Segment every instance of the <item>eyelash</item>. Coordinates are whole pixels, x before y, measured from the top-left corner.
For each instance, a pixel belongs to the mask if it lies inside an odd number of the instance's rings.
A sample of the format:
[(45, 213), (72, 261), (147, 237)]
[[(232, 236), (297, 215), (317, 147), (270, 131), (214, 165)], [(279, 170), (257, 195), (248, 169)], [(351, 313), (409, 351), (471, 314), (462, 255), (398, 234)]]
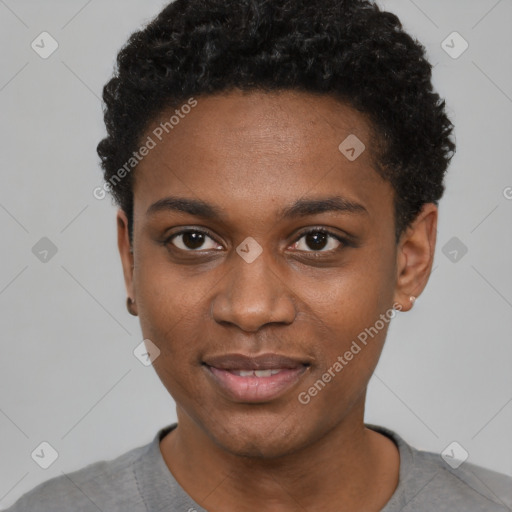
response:
[[(295, 240), (292, 245), (294, 245), (301, 239), (309, 234), (319, 233), (326, 234), (341, 243), (340, 247), (326, 251), (322, 250), (314, 251), (315, 250), (305, 251), (297, 251), (302, 252), (318, 254), (324, 253), (328, 254), (332, 254), (338, 251), (344, 247), (349, 247), (353, 246), (350, 241), (340, 235), (336, 234), (325, 228), (319, 227), (317, 228), (312, 228), (301, 233)], [(207, 236), (217, 243), (210, 233), (201, 229), (187, 229), (174, 233), (164, 241), (164, 245), (168, 246), (169, 244), (173, 245), (174, 249), (184, 252), (192, 253), (197, 252), (201, 252), (201, 249), (194, 250), (194, 249), (185, 250), (175, 246), (172, 242), (173, 239), (181, 235), (189, 233), (199, 233)]]

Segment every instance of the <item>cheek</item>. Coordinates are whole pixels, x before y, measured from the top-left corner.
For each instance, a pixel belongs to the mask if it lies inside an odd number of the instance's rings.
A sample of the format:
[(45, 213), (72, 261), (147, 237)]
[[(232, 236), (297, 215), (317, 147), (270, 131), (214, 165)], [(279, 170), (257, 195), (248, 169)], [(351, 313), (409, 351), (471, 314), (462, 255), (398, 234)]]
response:
[(180, 370), (194, 361), (193, 345), (191, 341), (200, 334), (200, 327), (198, 306), (201, 291), (194, 282), (186, 279), (184, 273), (174, 268), (167, 262), (162, 262), (157, 258), (144, 257), (137, 267), (134, 279), (139, 318), (143, 336), (151, 340), (160, 350), (160, 356), (154, 363), (155, 370), (159, 373), (163, 372), (161, 377), (165, 382), (178, 375)]
[(379, 308), (379, 301), (371, 297), (368, 302), (361, 301), (350, 303), (340, 310), (340, 314), (328, 318), (324, 315), (325, 337), (317, 337), (321, 341), (316, 348), (317, 365), (306, 383), (299, 391), (297, 398), (301, 408), (305, 408), (300, 417), (307, 418), (322, 417), (322, 423), (331, 425), (341, 420), (362, 398), (380, 357), (390, 322), (395, 313), (391, 309)]
[(154, 324), (158, 329), (170, 328), (175, 324), (193, 316), (195, 311), (194, 304), (197, 304), (206, 289), (199, 279), (193, 278), (187, 268), (182, 268), (169, 262), (162, 251), (153, 251), (145, 253), (141, 252), (140, 261), (134, 275), (134, 282), (140, 319), (150, 326)]
[(188, 303), (183, 299), (160, 294), (150, 294), (145, 299), (139, 315), (141, 327), (144, 338), (150, 339), (160, 349), (160, 354), (153, 362), (153, 368), (166, 389), (176, 402), (182, 404), (185, 408), (202, 410), (205, 414), (210, 412), (210, 407), (205, 397), (205, 391), (199, 354), (197, 348), (201, 341), (203, 326), (194, 317), (193, 302)]
[(346, 265), (328, 272), (309, 277), (301, 277), (294, 287), (299, 291), (303, 302), (310, 310), (310, 314), (334, 335), (338, 333), (343, 334), (343, 338), (357, 336), (360, 331), (374, 324), (381, 314), (388, 310), (393, 301), (394, 291), (394, 273), (393, 256), (384, 251), (369, 251), (365, 254), (361, 251), (358, 256), (350, 259)]
[(390, 322), (395, 315), (392, 309), (393, 295), (393, 261), (392, 251), (376, 251), (372, 254), (369, 250), (366, 256), (355, 261), (320, 280), (313, 282), (302, 280), (303, 299), (305, 304), (313, 306), (304, 321), (312, 325), (316, 324), (317, 342), (316, 353), (319, 357), (318, 369), (310, 380), (316, 381), (324, 376), (329, 382), (325, 387), (330, 389), (324, 396), (325, 400), (345, 399), (350, 400), (366, 385), (378, 361)]

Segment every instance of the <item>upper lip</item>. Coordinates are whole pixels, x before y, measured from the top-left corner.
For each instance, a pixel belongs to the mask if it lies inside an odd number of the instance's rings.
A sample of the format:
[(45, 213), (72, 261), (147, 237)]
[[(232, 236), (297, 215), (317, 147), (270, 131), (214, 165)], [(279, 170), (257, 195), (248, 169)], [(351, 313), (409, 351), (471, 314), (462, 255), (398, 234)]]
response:
[(255, 356), (250, 356), (242, 354), (233, 353), (209, 357), (204, 359), (203, 363), (209, 366), (226, 370), (250, 370), (287, 369), (293, 369), (310, 365), (307, 361), (272, 353), (267, 353)]

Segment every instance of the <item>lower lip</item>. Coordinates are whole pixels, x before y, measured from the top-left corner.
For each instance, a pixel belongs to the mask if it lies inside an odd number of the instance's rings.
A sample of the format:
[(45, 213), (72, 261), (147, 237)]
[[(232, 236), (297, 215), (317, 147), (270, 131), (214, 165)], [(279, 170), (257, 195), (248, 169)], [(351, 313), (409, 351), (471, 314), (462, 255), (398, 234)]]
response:
[(296, 384), (307, 369), (304, 365), (294, 369), (283, 369), (277, 374), (266, 377), (262, 377), (250, 376), (244, 377), (236, 375), (228, 371), (205, 365), (205, 367), (214, 380), (231, 399), (241, 402), (266, 402), (276, 398), (288, 391)]

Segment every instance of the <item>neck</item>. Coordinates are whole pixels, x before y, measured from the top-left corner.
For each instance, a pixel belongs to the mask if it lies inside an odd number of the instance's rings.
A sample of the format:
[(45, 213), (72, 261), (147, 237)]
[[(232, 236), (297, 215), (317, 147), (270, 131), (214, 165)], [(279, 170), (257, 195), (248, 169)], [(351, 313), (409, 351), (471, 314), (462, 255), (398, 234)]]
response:
[(161, 449), (165, 462), (177, 481), (194, 500), (210, 512), (252, 511), (261, 509), (274, 512), (288, 512), (300, 510), (347, 511), (379, 511), (391, 497), (398, 483), (399, 454), (396, 446), (390, 439), (365, 427), (363, 419), (364, 402), (350, 417), (343, 421), (318, 441), (285, 456), (269, 458), (243, 457), (230, 453), (218, 445), (184, 412), (178, 408), (178, 426), (161, 441)]

